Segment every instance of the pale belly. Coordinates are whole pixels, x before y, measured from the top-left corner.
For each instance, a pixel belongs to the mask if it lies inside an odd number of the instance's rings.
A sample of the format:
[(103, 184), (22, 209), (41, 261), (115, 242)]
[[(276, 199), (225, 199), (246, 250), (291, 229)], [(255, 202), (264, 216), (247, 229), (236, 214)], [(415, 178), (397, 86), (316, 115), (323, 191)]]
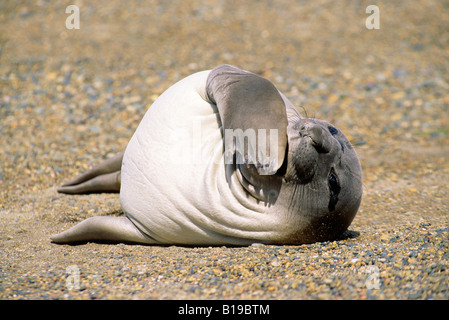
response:
[(204, 71), (192, 75), (175, 84), (162, 94), (149, 109), (126, 148), (122, 168), (122, 182), (120, 196), (121, 205), (125, 213), (142, 232), (160, 243), (199, 244), (234, 244), (241, 245), (272, 240), (278, 238), (282, 228), (281, 221), (272, 214), (267, 206), (248, 195), (239, 182), (235, 171), (224, 164), (223, 147), (220, 118), (216, 106), (207, 101), (205, 90), (207, 77), (210, 71)]

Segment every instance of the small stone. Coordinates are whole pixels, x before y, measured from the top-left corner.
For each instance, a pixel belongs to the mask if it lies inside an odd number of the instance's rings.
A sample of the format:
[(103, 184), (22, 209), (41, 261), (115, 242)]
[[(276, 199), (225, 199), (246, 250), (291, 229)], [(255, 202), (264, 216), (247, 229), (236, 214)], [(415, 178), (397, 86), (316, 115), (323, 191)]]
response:
[(274, 259), (276, 260), (272, 260), (270, 264), (275, 267), (277, 267), (281, 265), (278, 260)]

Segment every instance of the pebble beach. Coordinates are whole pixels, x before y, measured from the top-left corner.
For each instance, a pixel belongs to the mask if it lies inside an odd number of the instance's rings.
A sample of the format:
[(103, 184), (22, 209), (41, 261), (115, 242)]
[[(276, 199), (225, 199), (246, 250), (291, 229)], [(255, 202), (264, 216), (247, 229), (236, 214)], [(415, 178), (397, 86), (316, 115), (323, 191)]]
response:
[[(448, 300), (449, 293), (449, 1), (356, 1), (221, 1), (75, 1), (2, 1), (0, 8), (0, 300), (180, 299), (373, 300)], [(57, 193), (56, 187), (105, 159), (123, 151), (146, 111), (164, 90), (191, 73), (212, 68), (221, 64), (231, 64), (263, 76), (270, 80), (291, 100), (301, 114), (327, 120), (342, 130), (354, 146), (362, 163), (364, 191), (361, 207), (349, 229), (337, 241), (285, 246), (253, 244), (247, 247), (212, 247), (152, 246), (90, 243), (79, 245), (58, 245), (50, 242), (50, 237), (93, 215), (122, 215), (118, 194), (65, 195)], [(378, 29), (366, 28), (370, 15), (365, 9), (374, 4), (380, 11)], [(71, 27), (69, 4), (80, 9), (79, 29)]]

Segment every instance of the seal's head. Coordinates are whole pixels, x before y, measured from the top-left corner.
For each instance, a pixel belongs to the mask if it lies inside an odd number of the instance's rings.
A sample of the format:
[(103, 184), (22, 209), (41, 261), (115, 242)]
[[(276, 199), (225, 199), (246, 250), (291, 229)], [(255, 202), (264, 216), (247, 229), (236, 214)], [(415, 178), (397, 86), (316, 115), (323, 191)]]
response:
[(302, 215), (301, 219), (304, 226), (297, 236), (301, 243), (331, 240), (341, 235), (349, 226), (356, 214), (360, 205), (362, 196), (362, 175), (360, 162), (354, 149), (344, 134), (334, 126), (324, 121), (311, 118), (290, 117), (287, 130), (288, 140), (287, 165), (284, 177), (286, 182), (295, 186), (295, 190), (291, 199), (290, 207)]

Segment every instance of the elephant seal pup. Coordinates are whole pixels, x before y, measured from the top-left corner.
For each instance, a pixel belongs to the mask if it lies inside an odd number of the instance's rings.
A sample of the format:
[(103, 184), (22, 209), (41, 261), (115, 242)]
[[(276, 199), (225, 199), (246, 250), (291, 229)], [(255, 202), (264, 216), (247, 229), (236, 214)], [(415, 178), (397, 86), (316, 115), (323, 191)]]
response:
[(126, 148), (125, 152), (103, 163), (59, 188), (60, 193), (82, 193), (120, 190), (120, 202), (125, 215), (120, 217), (102, 216), (89, 218), (68, 230), (51, 237), (54, 243), (98, 241), (150, 244), (209, 245), (248, 245), (256, 242), (268, 244), (296, 244), (333, 240), (346, 230), (356, 214), (362, 199), (362, 181), (361, 166), (355, 151), (343, 133), (325, 121), (302, 117), (282, 93), (269, 81), (259, 76), (228, 65), (222, 65), (208, 71), (198, 72), (176, 83), (162, 94), (148, 110)]

